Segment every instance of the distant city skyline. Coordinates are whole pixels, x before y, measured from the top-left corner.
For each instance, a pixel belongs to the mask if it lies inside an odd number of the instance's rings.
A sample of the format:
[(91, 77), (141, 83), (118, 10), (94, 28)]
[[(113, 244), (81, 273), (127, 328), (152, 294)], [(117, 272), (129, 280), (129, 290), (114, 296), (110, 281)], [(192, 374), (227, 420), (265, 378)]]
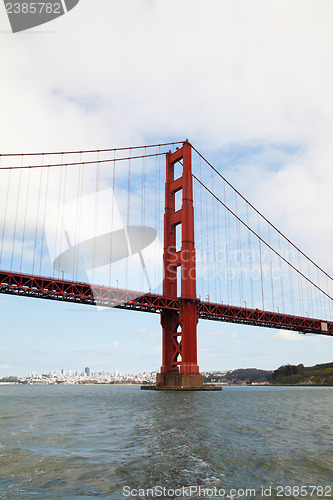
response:
[(42, 373), (37, 374), (36, 372), (32, 372), (28, 375), (56, 374), (63, 375), (88, 376), (86, 377), (92, 376), (96, 374), (100, 374), (107, 373), (112, 374), (115, 376), (119, 376), (122, 374), (116, 370), (112, 371), (98, 370), (99, 369), (94, 370), (90, 370), (90, 367), (85, 367), (84, 369), (80, 370), (65, 369), (63, 368), (52, 371), (46, 371)]

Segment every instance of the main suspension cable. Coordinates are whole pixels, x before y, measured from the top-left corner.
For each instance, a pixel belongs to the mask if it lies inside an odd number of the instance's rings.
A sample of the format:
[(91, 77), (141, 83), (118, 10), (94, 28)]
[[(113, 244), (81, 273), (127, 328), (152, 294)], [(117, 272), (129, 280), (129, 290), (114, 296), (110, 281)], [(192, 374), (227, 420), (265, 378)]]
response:
[(222, 180), (242, 198), (257, 214), (261, 217), (276, 231), (294, 248), (299, 252), (331, 280), (333, 281), (333, 277), (332, 277), (319, 266), (309, 257), (293, 243), (278, 229), (258, 210), (230, 183), (203, 155), (191, 144), (192, 149), (213, 169)]
[(192, 177), (198, 182), (199, 182), (204, 189), (208, 192), (225, 208), (240, 222), (250, 231), (265, 245), (287, 264), (295, 271), (307, 281), (313, 285), (313, 286), (330, 299), (333, 300), (331, 296), (314, 283), (294, 266), (285, 258), (281, 255), (272, 247), (246, 223), (239, 217), (221, 200), (201, 181), (192, 173)]
[(41, 152), (35, 153), (10, 153), (0, 154), (0, 158), (3, 157), (28, 156), (54, 155), (80, 154), (89, 153), (96, 153), (111, 152), (131, 150), (139, 149), (154, 148), (166, 146), (171, 146), (184, 143), (184, 141), (177, 141), (173, 142), (169, 142), (157, 144), (141, 146), (122, 147), (116, 148), (98, 149), (88, 150), (84, 150), (68, 151), (40, 153)]

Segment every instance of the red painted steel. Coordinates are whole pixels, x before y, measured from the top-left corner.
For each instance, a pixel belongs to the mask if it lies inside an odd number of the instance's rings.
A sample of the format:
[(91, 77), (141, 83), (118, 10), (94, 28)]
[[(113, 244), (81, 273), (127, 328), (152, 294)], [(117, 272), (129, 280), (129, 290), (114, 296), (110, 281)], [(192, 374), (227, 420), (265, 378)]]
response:
[(79, 282), (61, 280), (49, 277), (42, 277), (24, 274), (0, 271), (0, 293), (30, 297), (64, 301), (90, 305), (95, 305), (107, 307), (113, 307), (150, 312), (160, 313), (164, 309), (176, 311), (180, 311), (180, 300), (174, 299), (152, 294), (143, 294), (139, 292), (101, 286), (91, 285)]
[[(199, 368), (197, 364), (197, 327), (198, 317), (196, 293), (196, 275), (194, 233), (194, 218), (191, 155), (191, 145), (186, 141), (181, 148), (167, 154), (166, 164), (165, 203), (164, 228), (164, 266), (163, 295), (175, 298), (178, 296), (177, 285), (177, 268), (180, 267), (181, 299), (179, 312), (163, 310), (161, 314), (162, 336), (162, 358), (161, 375), (180, 373), (186, 375), (199, 375)], [(182, 192), (182, 204), (180, 209), (176, 211), (175, 202), (175, 196), (178, 191)], [(181, 225), (181, 249), (177, 250), (176, 231), (177, 225)], [(182, 176), (175, 180), (175, 165), (178, 161), (182, 168)]]
[(198, 306), (198, 312), (199, 318), (203, 319), (230, 322), (270, 328), (283, 329), (296, 331), (304, 334), (309, 333), (319, 334), (333, 336), (333, 322), (319, 319), (291, 315), (256, 309), (244, 308), (233, 306), (204, 302), (200, 302)]
[[(83, 304), (113, 307), (145, 312), (160, 313), (167, 310), (177, 314), (177, 318), (183, 302), (182, 298), (174, 298), (153, 294), (145, 294), (141, 295), (137, 292), (99, 286), (91, 286), (85, 283), (60, 280), (23, 274), (0, 271), (0, 293), (29, 297), (66, 301)], [(214, 303), (197, 301), (197, 312), (200, 319), (230, 322), (270, 328), (291, 330), (303, 333), (310, 333), (333, 336), (333, 322), (312, 318), (289, 315), (256, 309), (244, 308)]]

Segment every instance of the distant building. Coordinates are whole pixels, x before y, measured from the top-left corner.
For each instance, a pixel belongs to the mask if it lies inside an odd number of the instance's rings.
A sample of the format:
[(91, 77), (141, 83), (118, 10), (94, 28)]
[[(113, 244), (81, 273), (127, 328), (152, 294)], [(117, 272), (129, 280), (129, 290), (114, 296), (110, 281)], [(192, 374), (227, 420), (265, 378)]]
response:
[(90, 369), (91, 368), (87, 367), (85, 369), (85, 375), (88, 377), (90, 377)]

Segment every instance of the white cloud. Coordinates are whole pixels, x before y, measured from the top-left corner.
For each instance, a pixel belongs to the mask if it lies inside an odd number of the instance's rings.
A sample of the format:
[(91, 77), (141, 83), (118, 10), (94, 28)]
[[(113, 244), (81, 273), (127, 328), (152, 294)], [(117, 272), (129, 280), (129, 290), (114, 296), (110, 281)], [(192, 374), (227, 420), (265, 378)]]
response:
[(217, 331), (213, 331), (209, 332), (209, 335), (218, 335), (227, 336), (232, 339), (235, 339), (239, 337), (239, 333), (237, 332), (231, 332), (231, 333), (226, 331), (220, 330), (215, 330)]
[(221, 330), (218, 330), (209, 332), (208, 331), (209, 335), (225, 335), (229, 334), (225, 331)]
[(116, 349), (120, 344), (120, 341), (115, 341), (113, 344), (113, 345)]
[(132, 334), (147, 334), (148, 332), (148, 330), (144, 328), (140, 328), (138, 329), (133, 329), (127, 330), (123, 333)]
[[(250, 2), (213, 0), (203, 9), (201, 0), (189, 0), (148, 3), (142, 0), (135, 3), (101, 0), (98, 9), (92, 11), (90, 4), (82, 1), (71, 13), (52, 22), (53, 33), (2, 35), (2, 91), (0, 97), (3, 127), (0, 139), (1, 151), (69, 149), (137, 144), (149, 137), (181, 139), (187, 137), (208, 156), (223, 145), (237, 149), (249, 144), (269, 147), (251, 160), (246, 156), (233, 170), (237, 187), (245, 183), (244, 188), (261, 210), (306, 249), (314, 259), (331, 269), (332, 232), (326, 229), (332, 214), (329, 192), (333, 179), (330, 163), (333, 153), (333, 102), (331, 94), (333, 71), (327, 63), (331, 56), (333, 37), (329, 20), (333, 11), (332, 3), (323, 0), (319, 7), (311, 1), (278, 2), (255, 0)], [(276, 172), (267, 171), (267, 164), (278, 151), (271, 145), (286, 144), (300, 149), (296, 157), (278, 156)], [(190, 12), (190, 22), (184, 26), (183, 20)], [(111, 31), (108, 24), (111, 18), (115, 21)], [(98, 37), (93, 35), (98, 25)]]
[(213, 347), (201, 347), (197, 350), (200, 352), (205, 353), (216, 352), (216, 349)]
[(280, 330), (273, 336), (275, 340), (281, 341), (300, 341), (304, 340), (305, 336), (295, 332), (283, 330)]
[[(201, 0), (157, 2), (149, 9), (143, 0), (135, 3), (100, 0), (98, 9), (92, 10), (90, 4), (82, 2), (72, 13), (52, 23), (55, 33), (27, 37), (22, 35), (2, 37), (1, 42), (7, 48), (3, 55), (3, 118), (9, 119), (2, 141), (4, 146), (30, 148), (68, 146), (106, 142), (129, 144), (153, 132), (162, 136), (169, 134), (183, 138), (185, 133), (211, 146), (243, 141), (264, 140), (268, 142), (318, 140), (324, 127), (328, 133), (332, 125), (331, 72), (327, 62), (331, 49), (332, 37), (329, 19), (333, 9), (329, 3), (323, 1), (320, 8), (309, 1), (279, 2), (278, 6), (272, 2), (254, 0), (250, 3), (214, 0), (203, 8)], [(110, 19), (114, 19), (113, 30), (109, 30)], [(91, 36), (97, 25), (99, 36)], [(183, 25), (190, 12), (190, 22)]]

